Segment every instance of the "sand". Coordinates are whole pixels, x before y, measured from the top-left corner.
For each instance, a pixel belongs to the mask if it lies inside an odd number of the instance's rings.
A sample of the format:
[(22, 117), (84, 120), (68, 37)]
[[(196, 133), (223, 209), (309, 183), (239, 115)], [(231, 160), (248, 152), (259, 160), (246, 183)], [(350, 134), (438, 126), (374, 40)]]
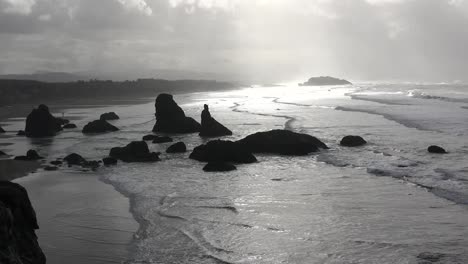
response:
[(0, 181), (10, 181), (17, 178), (25, 176), (31, 172), (34, 171), (40, 167), (40, 163), (33, 161), (27, 161), (5, 160), (0, 160)]

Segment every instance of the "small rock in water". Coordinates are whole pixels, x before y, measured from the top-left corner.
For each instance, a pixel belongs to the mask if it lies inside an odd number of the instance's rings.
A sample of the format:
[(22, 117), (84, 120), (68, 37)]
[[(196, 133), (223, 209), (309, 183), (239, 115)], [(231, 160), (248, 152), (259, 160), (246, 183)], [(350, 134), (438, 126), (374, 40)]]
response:
[(118, 161), (117, 159), (110, 157), (105, 157), (107, 158), (103, 158), (103, 161), (104, 165), (108, 166), (112, 165), (116, 165)]
[(17, 136), (25, 136), (26, 135), (25, 131), (21, 130), (20, 129), (17, 133)]
[(207, 172), (225, 172), (232, 171), (237, 169), (233, 164), (225, 162), (211, 162), (204, 166), (203, 170)]
[(446, 150), (441, 147), (433, 145), (431, 146), (429, 146), (427, 150), (428, 150), (429, 153), (444, 154), (448, 153), (446, 151)]
[(111, 149), (109, 156), (126, 162), (150, 162), (159, 161), (159, 154), (161, 153), (150, 152), (147, 143), (144, 141), (135, 141), (130, 143), (124, 147), (115, 147)]
[(143, 136), (142, 140), (145, 141), (152, 141), (156, 139), (157, 138), (159, 137), (155, 135), (150, 135), (152, 134)]
[(167, 148), (166, 153), (183, 153), (187, 151), (187, 150), (186, 146), (184, 142), (179, 142), (177, 143), (176, 143)]
[(58, 167), (54, 166), (48, 166), (44, 167), (44, 170), (47, 171), (54, 171), (58, 170)]
[(56, 166), (61, 165), (64, 163), (61, 161), (55, 160), (57, 161), (52, 161), (49, 163)]
[(367, 144), (367, 140), (366, 142), (362, 137), (349, 135), (350, 136), (346, 136), (340, 141), (340, 145), (348, 147), (354, 147), (361, 146)]
[(1, 151), (0, 152), (0, 156), (4, 156), (7, 155), (5, 152)]
[(85, 160), (81, 155), (74, 153), (72, 153), (64, 158), (64, 162), (65, 161), (70, 165), (81, 165), (86, 162), (86, 158)]
[(118, 131), (119, 129), (111, 124), (104, 120), (96, 120), (94, 121), (93, 121), (84, 126), (82, 133), (86, 134), (97, 133), (102, 133)]
[(173, 142), (173, 139), (169, 137), (165, 136), (161, 136), (163, 137), (156, 137), (153, 141), (153, 143), (164, 143)]
[(32, 161), (42, 159), (44, 158), (40, 156), (39, 155), (35, 150), (28, 150), (26, 156), (18, 156), (13, 159), (17, 160), (28, 161)]
[(5, 133), (5, 131), (0, 125), (0, 133)]
[(65, 125), (62, 127), (65, 129), (73, 129), (78, 127), (74, 124), (70, 123)]
[(118, 120), (119, 118), (119, 116), (114, 112), (107, 112), (109, 113), (105, 113), (100, 116), (100, 120)]

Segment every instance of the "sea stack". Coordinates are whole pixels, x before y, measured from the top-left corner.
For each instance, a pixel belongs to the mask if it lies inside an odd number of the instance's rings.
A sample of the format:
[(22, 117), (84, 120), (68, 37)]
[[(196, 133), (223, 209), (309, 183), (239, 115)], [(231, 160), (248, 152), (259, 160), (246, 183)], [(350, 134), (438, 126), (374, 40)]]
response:
[(212, 117), (207, 104), (205, 104), (201, 116), (201, 132), (198, 134), (203, 137), (219, 137), (223, 136), (232, 135), (232, 131), (225, 127)]
[(340, 79), (328, 76), (322, 76), (318, 77), (311, 77), (307, 82), (301, 83), (300, 82), (299, 86), (320, 86), (339, 85), (351, 85), (352, 83), (346, 80), (342, 79)]
[(160, 94), (156, 99), (155, 105), (156, 111), (156, 123), (153, 129), (153, 132), (172, 133), (191, 133), (200, 132), (201, 128), (200, 124), (192, 118), (186, 117), (184, 111), (177, 104), (173, 99), (173, 96), (169, 94)]
[(49, 113), (49, 109), (45, 104), (40, 104), (37, 109), (33, 109), (31, 113), (27, 117), (26, 121), (25, 134), (28, 137), (48, 137), (55, 136), (57, 132), (62, 130), (61, 124), (61, 120), (57, 119)]

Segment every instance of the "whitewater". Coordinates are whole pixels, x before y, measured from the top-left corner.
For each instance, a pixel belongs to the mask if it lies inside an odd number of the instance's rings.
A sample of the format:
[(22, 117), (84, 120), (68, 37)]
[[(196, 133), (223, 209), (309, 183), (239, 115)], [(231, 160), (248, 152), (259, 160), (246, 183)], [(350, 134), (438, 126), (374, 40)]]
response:
[[(271, 155), (256, 155), (259, 163), (237, 166), (237, 171), (226, 173), (206, 173), (202, 171), (203, 163), (188, 159), (188, 154), (164, 154), (169, 144), (150, 144), (151, 151), (162, 151), (161, 161), (156, 163), (121, 163), (117, 166), (101, 168), (95, 172), (86, 172), (113, 186), (130, 200), (130, 209), (139, 226), (131, 244), (127, 263), (413, 263), (465, 263), (468, 256), (468, 86), (463, 84), (387, 83), (360, 83), (350, 86), (300, 87), (290, 84), (271, 87), (253, 86), (230, 91), (192, 93), (175, 95), (174, 99), (185, 111), (187, 115), (199, 120), (203, 104), (208, 104), (213, 117), (232, 130), (234, 135), (224, 139), (237, 140), (255, 132), (276, 129), (286, 129), (316, 136), (331, 148), (301, 158)], [(155, 123), (154, 102), (142, 104), (106, 107), (68, 109), (64, 114), (80, 127), (96, 118), (97, 113), (115, 111), (122, 118), (112, 123), (122, 130), (113, 133), (85, 137), (80, 131), (63, 132), (51, 141), (26, 141), (13, 138), (13, 147), (20, 155), (30, 148), (35, 148), (51, 159), (75, 152), (89, 159), (98, 159), (106, 156), (112, 147), (125, 145), (149, 133)], [(360, 135), (369, 142), (366, 146), (355, 148), (340, 147), (339, 141), (345, 135)], [(185, 141), (189, 150), (208, 141), (195, 134), (171, 135), (175, 141)], [(426, 152), (429, 145), (440, 145), (448, 151), (444, 156)], [(13, 119), (7, 124), (10, 130), (23, 128), (25, 119)], [(57, 173), (79, 176), (73, 168), (66, 168)]]

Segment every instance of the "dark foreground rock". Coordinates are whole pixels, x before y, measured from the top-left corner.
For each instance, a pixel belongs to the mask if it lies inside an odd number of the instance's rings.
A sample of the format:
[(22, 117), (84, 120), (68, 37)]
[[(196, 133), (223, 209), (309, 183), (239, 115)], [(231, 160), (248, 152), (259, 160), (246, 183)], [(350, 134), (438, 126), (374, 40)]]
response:
[(119, 129), (111, 124), (104, 120), (95, 120), (85, 125), (82, 131), (85, 134), (98, 133), (102, 133), (118, 131)]
[(167, 148), (166, 153), (183, 153), (187, 151), (187, 150), (186, 146), (184, 142), (178, 142), (172, 145)]
[(39, 245), (35, 230), (39, 228), (37, 222), (36, 215), (28, 196), (26, 189), (15, 183), (4, 181), (0, 181), (0, 263), (5, 264), (46, 264), (46, 258)]
[(186, 117), (184, 112), (177, 104), (173, 99), (172, 95), (168, 94), (160, 94), (157, 98), (155, 103), (156, 113), (156, 123), (153, 129), (154, 132), (173, 133), (190, 133), (199, 132), (201, 128), (200, 124), (192, 118)]
[(114, 112), (110, 112), (102, 114), (101, 113), (100, 120), (118, 120), (119, 118), (119, 116)]
[(348, 85), (353, 83), (343, 79), (340, 79), (328, 76), (322, 76), (320, 77), (314, 77), (310, 78), (307, 82), (299, 84), (301, 86), (318, 86), (337, 85)]
[(6, 156), (7, 154), (5, 152), (1, 151), (0, 152), (0, 156)]
[(427, 150), (428, 150), (429, 153), (444, 154), (448, 153), (446, 151), (446, 150), (439, 146), (431, 145), (433, 146), (429, 146)]
[(215, 140), (207, 143), (207, 144), (196, 147), (190, 155), (190, 158), (196, 160), (206, 162), (222, 162), (245, 163), (253, 163), (257, 161), (256, 157), (246, 148), (241, 145), (231, 141)]
[(27, 154), (24, 156), (18, 156), (13, 159), (17, 160), (28, 161), (32, 161), (36, 160), (43, 159), (35, 150), (28, 150)]
[(232, 135), (232, 131), (227, 128), (212, 117), (208, 107), (209, 106), (205, 104), (201, 116), (201, 130), (199, 134), (199, 135), (203, 137), (219, 137), (223, 136)]
[(57, 132), (62, 131), (62, 119), (58, 119), (50, 114), (49, 109), (45, 104), (40, 104), (37, 109), (33, 109), (31, 113), (27, 117), (26, 122), (25, 133), (27, 137), (48, 137), (55, 136)]
[(150, 162), (159, 161), (159, 153), (150, 152), (147, 144), (145, 141), (134, 141), (124, 147), (116, 147), (111, 149), (109, 156), (126, 162)]
[(173, 142), (173, 139), (169, 137), (165, 136), (158, 136), (151, 142), (156, 144), (163, 143)]
[(104, 158), (102, 159), (104, 164), (104, 165), (108, 166), (112, 165), (116, 165), (118, 162), (119, 161), (115, 158), (109, 157)]
[(65, 157), (63, 160), (69, 164), (67, 165), (81, 165), (87, 162), (85, 158), (84, 159), (81, 155), (74, 153), (72, 153)]
[(319, 151), (319, 149), (328, 149), (328, 147), (320, 140), (310, 135), (297, 133), (287, 130), (272, 130), (265, 132), (260, 132), (250, 135), (245, 138), (238, 141), (239, 144), (253, 153), (271, 153), (283, 155), (306, 155), (313, 152)]
[(207, 172), (223, 172), (232, 171), (237, 169), (233, 164), (224, 162), (211, 162), (204, 166), (203, 170)]
[(5, 133), (6, 132), (0, 125), (0, 133)]
[(78, 127), (75, 125), (76, 124), (70, 123), (65, 125), (64, 124), (63, 129), (73, 129)]
[(348, 135), (349, 136), (345, 136), (340, 142), (340, 145), (348, 147), (354, 147), (361, 146), (367, 144), (367, 141), (362, 138), (363, 137), (358, 136)]

